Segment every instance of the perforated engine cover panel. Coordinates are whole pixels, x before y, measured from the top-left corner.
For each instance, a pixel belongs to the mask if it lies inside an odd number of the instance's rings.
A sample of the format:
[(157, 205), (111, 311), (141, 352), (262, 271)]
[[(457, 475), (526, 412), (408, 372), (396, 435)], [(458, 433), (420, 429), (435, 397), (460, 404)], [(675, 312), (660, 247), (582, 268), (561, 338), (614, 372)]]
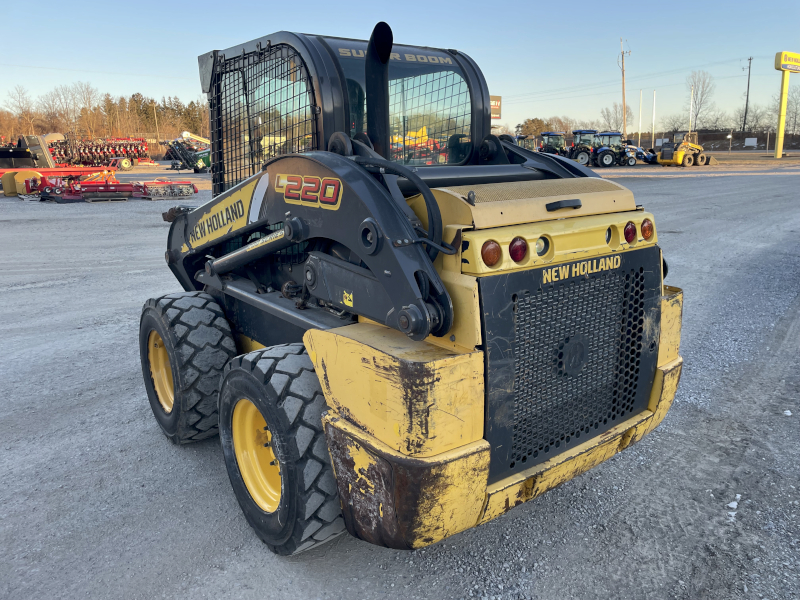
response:
[(479, 278), (487, 365), (486, 438), (492, 446), (490, 482), (541, 463), (603, 432), (646, 409), (655, 372), (660, 324), (661, 255), (658, 246), (554, 267)]

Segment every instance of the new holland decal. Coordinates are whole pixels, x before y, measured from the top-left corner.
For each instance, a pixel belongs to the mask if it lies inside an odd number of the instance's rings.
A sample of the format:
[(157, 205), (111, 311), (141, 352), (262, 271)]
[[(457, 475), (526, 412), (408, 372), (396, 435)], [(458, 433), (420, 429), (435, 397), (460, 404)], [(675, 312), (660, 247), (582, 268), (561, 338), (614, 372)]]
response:
[(543, 276), (542, 283), (547, 284), (567, 279), (571, 277), (583, 276), (620, 267), (621, 261), (621, 256), (613, 256), (611, 257), (603, 258), (585, 261), (543, 269)]
[(247, 224), (247, 217), (256, 183), (254, 182), (243, 186), (226, 198), (216, 203), (212, 202), (200, 208), (205, 209), (195, 225), (189, 232), (189, 245), (196, 248), (221, 237), (226, 234)]
[(343, 186), (340, 179), (329, 177), (304, 176), (289, 174), (278, 174), (275, 179), (275, 191), (283, 195), (286, 203), (321, 208), (329, 210), (338, 210), (342, 196)]

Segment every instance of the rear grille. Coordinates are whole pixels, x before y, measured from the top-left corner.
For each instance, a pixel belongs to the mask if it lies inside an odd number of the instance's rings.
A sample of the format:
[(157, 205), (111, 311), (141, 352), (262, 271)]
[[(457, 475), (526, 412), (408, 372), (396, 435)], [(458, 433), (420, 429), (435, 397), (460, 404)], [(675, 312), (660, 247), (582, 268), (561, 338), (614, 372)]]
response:
[[(642, 267), (622, 273), (603, 272), (598, 278), (577, 280), (558, 288), (552, 286), (517, 298), (515, 304), (515, 346), (514, 419), (511, 462), (510, 466), (546, 455), (573, 439), (586, 438), (603, 426), (630, 415), (639, 379), (644, 321), (644, 276)], [(578, 373), (570, 374), (568, 360), (580, 361), (580, 354), (585, 354), (585, 363)], [(591, 332), (591, 338), (580, 332)]]
[(487, 407), (485, 436), (493, 448), (489, 479), (493, 482), (511, 473), (533, 467), (604, 432), (646, 409), (656, 367), (660, 318), (660, 252), (657, 246), (618, 255), (616, 268), (608, 268), (598, 259), (580, 275), (582, 262), (562, 266), (558, 280), (543, 282), (543, 269), (480, 277), (487, 376)]

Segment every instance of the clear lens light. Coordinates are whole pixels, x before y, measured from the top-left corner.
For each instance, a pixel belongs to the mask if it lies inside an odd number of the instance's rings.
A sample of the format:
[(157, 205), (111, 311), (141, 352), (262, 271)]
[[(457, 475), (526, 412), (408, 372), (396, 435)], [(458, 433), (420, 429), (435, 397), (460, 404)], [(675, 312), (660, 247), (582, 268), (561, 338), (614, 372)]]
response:
[(544, 255), (547, 251), (549, 247), (549, 243), (547, 239), (543, 237), (539, 237), (535, 244), (535, 250), (538, 256)]

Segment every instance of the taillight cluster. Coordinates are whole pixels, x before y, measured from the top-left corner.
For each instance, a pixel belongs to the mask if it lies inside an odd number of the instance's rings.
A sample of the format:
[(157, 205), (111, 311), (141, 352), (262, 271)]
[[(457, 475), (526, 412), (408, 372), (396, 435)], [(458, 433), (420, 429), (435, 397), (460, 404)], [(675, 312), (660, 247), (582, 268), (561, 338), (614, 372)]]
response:
[[(496, 265), (501, 261), (503, 251), (499, 243), (493, 240), (488, 240), (483, 245), (481, 251), (481, 257), (483, 261), (487, 266), (492, 267)], [(523, 237), (517, 236), (511, 242), (508, 249), (511, 259), (517, 263), (521, 263), (528, 256), (529, 248), (527, 240)], [(549, 243), (548, 238), (541, 237), (536, 240), (534, 250), (538, 256), (543, 256), (549, 251)]]
[[(624, 236), (627, 243), (631, 244), (637, 239), (637, 229), (635, 223), (630, 221), (624, 226)], [(654, 227), (653, 222), (649, 219), (644, 219), (641, 225), (641, 233), (643, 238), (648, 241), (653, 237), (654, 231)]]

